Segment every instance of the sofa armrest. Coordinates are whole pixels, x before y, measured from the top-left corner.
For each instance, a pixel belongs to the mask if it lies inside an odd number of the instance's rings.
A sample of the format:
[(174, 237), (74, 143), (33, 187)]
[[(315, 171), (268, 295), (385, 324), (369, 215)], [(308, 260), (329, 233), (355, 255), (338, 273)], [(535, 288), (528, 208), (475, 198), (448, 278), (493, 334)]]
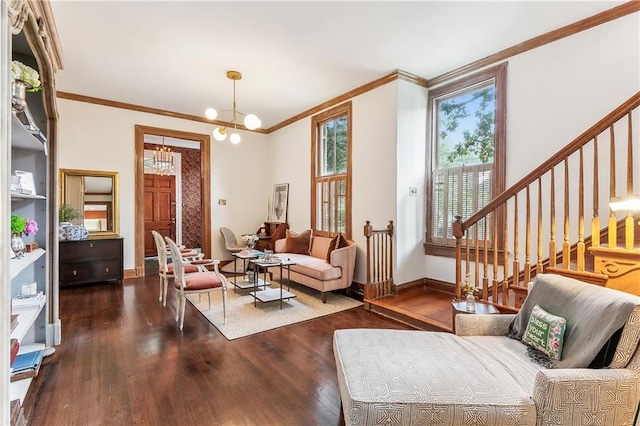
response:
[(353, 243), (349, 245), (332, 251), (330, 257), (330, 263), (332, 266), (341, 268), (341, 278), (344, 282), (346, 286), (350, 286), (353, 280), (355, 266), (357, 246)]
[(551, 369), (539, 371), (536, 375), (533, 392), (533, 399), (536, 405), (537, 417), (537, 424), (553, 424), (574, 425), (592, 423), (611, 425), (632, 425), (640, 398), (640, 376), (632, 370), (626, 369)]
[(504, 335), (508, 332), (509, 326), (516, 314), (480, 314), (474, 315), (460, 314), (455, 316), (455, 327), (456, 335), (461, 336), (497, 336)]

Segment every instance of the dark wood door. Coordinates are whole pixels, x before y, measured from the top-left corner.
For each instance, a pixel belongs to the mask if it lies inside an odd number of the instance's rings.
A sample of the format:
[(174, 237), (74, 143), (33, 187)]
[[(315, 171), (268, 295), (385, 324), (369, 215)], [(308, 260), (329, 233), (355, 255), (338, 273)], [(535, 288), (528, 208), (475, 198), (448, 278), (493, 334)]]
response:
[(155, 230), (160, 233), (163, 237), (168, 236), (175, 241), (176, 237), (176, 203), (175, 176), (164, 176), (152, 174), (144, 174), (144, 228), (145, 256), (152, 256), (157, 255), (157, 252), (151, 230)]

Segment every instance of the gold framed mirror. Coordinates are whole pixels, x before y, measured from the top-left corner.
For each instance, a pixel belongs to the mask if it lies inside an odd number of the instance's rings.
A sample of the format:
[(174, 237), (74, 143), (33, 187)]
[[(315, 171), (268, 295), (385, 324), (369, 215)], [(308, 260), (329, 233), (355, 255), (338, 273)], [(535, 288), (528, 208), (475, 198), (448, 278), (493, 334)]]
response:
[[(68, 212), (71, 208), (81, 216), (67, 221), (77, 225), (84, 225), (89, 232), (89, 238), (119, 236), (118, 181), (118, 172), (70, 169), (59, 169), (59, 212), (63, 205)], [(60, 218), (62, 222), (67, 220)]]

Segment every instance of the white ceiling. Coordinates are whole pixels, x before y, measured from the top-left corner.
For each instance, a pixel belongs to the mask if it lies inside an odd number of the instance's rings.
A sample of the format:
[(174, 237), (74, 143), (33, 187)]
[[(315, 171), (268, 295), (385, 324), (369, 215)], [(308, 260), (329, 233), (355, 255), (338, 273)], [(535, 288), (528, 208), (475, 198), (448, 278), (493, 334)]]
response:
[(192, 1), (81, 1), (51, 0), (64, 55), (65, 69), (57, 74), (57, 90), (204, 117), (204, 108), (231, 109), (233, 84), (226, 77), (226, 70), (239, 70), (244, 76), (237, 84), (237, 107), (240, 112), (257, 114), (267, 128), (328, 100), (398, 69), (429, 79), (534, 37), (624, 3), (619, 1), (417, 1), (295, 2)]

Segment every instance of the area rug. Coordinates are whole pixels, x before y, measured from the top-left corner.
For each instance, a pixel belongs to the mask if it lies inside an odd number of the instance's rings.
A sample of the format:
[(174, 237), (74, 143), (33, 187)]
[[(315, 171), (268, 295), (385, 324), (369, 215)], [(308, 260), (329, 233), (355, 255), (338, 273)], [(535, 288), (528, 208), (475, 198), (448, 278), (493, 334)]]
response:
[[(220, 292), (212, 293), (211, 298), (211, 307), (209, 307), (207, 295), (189, 295), (188, 299), (229, 341), (257, 333), (324, 316), (360, 306), (361, 302), (340, 294), (332, 293), (327, 293), (327, 303), (323, 305), (320, 292), (295, 283), (291, 284), (291, 293), (295, 294), (296, 298), (283, 301), (282, 309), (280, 309), (280, 302), (276, 301), (264, 303), (257, 301), (257, 306), (254, 306), (254, 298), (250, 295), (248, 290), (235, 289), (230, 282), (227, 292), (227, 311), (226, 324), (223, 324), (222, 296)], [(273, 282), (272, 287), (279, 288), (278, 282)]]

